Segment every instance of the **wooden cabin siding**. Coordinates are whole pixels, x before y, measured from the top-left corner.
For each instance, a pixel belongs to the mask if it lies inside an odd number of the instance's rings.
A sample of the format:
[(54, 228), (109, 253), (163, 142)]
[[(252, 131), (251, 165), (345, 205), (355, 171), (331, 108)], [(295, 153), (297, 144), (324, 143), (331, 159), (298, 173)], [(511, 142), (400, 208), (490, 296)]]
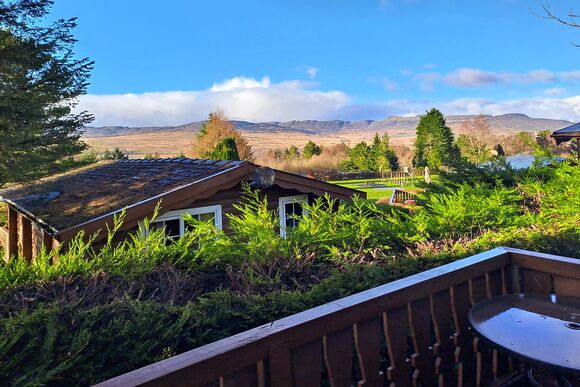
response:
[[(239, 211), (234, 206), (235, 203), (243, 203), (241, 183), (232, 188), (218, 192), (210, 198), (199, 200), (193, 200), (179, 209), (184, 209), (208, 206), (217, 205), (222, 205), (222, 227), (224, 231), (229, 231), (229, 224), (226, 214), (238, 215)], [(297, 190), (280, 188), (275, 186), (261, 190), (261, 196), (267, 196), (268, 206), (271, 211), (278, 211), (279, 201), (281, 197), (300, 195), (307, 195), (310, 203), (318, 196), (311, 194), (303, 194)]]

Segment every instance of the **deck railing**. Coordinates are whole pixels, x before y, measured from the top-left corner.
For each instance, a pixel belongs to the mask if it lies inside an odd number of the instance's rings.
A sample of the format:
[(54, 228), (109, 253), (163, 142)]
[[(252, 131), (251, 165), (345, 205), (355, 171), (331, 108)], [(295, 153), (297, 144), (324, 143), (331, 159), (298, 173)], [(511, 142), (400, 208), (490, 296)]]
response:
[(486, 348), (471, 334), (466, 315), (472, 305), (486, 298), (514, 292), (552, 293), (580, 296), (580, 260), (508, 248), (497, 248), (492, 250), (408, 277), (302, 312), (190, 351), (103, 382), (99, 386), (132, 386), (137, 385), (162, 386), (320, 386), (323, 381), (331, 386), (385, 386), (387, 381), (393, 386), (430, 385), (456, 385), (463, 386), (482, 385), (495, 381), (517, 370), (519, 364), (501, 354)]
[(408, 200), (412, 200), (416, 199), (416, 192), (414, 192), (403, 190), (399, 188), (394, 188), (393, 192), (389, 201), (389, 204), (404, 203)]

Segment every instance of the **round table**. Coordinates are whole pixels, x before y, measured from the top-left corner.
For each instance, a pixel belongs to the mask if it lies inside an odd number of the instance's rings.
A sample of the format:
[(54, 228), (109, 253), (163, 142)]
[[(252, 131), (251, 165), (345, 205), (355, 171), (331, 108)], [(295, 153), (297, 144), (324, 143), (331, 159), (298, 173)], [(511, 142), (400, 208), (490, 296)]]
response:
[(580, 377), (580, 298), (551, 295), (527, 294), (510, 294), (489, 299), (476, 304), (470, 311), (468, 316), (469, 322), (475, 334), (492, 347), (513, 357), (518, 358), (529, 365), (559, 374), (564, 374), (574, 377)]

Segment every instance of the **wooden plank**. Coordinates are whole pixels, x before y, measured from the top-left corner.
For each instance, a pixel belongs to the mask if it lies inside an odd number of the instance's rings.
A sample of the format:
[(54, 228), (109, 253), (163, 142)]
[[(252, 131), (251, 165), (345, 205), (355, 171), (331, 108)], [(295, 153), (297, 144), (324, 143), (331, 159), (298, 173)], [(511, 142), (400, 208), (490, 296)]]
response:
[(410, 368), (407, 359), (407, 349), (408, 343), (407, 341), (409, 328), (408, 319), (408, 311), (406, 305), (384, 313), (383, 318), (384, 328), (389, 356), (390, 364), (387, 370), (387, 377), (390, 382), (390, 387), (408, 386), (412, 385), (412, 380), (410, 377)]
[(438, 377), (439, 382), (439, 386), (447, 386), (452, 384), (453, 376), (453, 368), (454, 362), (453, 360), (454, 348), (451, 336), (452, 312), (450, 290), (446, 289), (434, 294), (430, 297), (431, 311), (433, 319), (436, 341), (434, 347), (434, 351), (437, 357), (435, 364), (435, 371)]
[(351, 387), (352, 380), (353, 328), (351, 327), (323, 336), (324, 357), (330, 384), (333, 387)]
[(19, 232), (20, 238), (20, 245), (22, 257), (29, 262), (33, 259), (32, 252), (32, 224), (30, 220), (21, 214), (19, 217), (20, 228)]
[(258, 371), (256, 363), (254, 365), (247, 367), (232, 374), (230, 374), (220, 378), (220, 387), (263, 387), (263, 384), (260, 386), (258, 375)]
[[(479, 386), (490, 382), (494, 376), (492, 374), (493, 370), (493, 356), (491, 350), (481, 342), (479, 338), (475, 337), (473, 343), (473, 348), (476, 353), (476, 385)], [(470, 298), (472, 306), (488, 298), (488, 288), (485, 276), (480, 276), (469, 281), (470, 291)]]
[(487, 292), (487, 297), (490, 298), (495, 297), (501, 295), (503, 291), (502, 270), (495, 270), (485, 274)]
[(451, 295), (452, 311), (455, 329), (453, 336), (455, 346), (454, 357), (458, 372), (457, 379), (457, 386), (472, 386), (475, 382), (475, 367), (476, 361), (475, 354), (473, 350), (473, 336), (469, 330), (468, 313), (470, 306), (470, 297), (469, 284), (466, 282), (451, 287)]
[(469, 282), (470, 296), (471, 305), (474, 305), (481, 301), (482, 301), (488, 298), (487, 283), (486, 278), (485, 280), (485, 275), (471, 279)]
[(270, 348), (269, 359), (270, 378), (272, 386), (291, 387), (293, 378), (292, 373), (292, 356), (289, 347), (284, 343), (274, 345)]
[(553, 275), (554, 288), (554, 292), (558, 295), (580, 297), (580, 279), (573, 278), (560, 276), (558, 275)]
[(292, 370), (294, 386), (315, 387), (320, 387), (322, 370), (322, 351), (321, 340), (315, 340), (300, 347), (292, 350)]
[(512, 283), (512, 277), (510, 273), (511, 268), (508, 266), (501, 268), (502, 286), (502, 295), (511, 294), (512, 294), (513, 290)]
[(414, 369), (412, 377), (413, 386), (425, 386), (432, 385), (434, 381), (434, 374), (435, 360), (431, 344), (433, 344), (431, 338), (431, 324), (430, 301), (428, 297), (408, 304), (409, 323), (413, 342), (414, 353), (411, 357), (411, 363)]
[(573, 278), (580, 279), (580, 270), (578, 270), (578, 259), (528, 251), (510, 248), (504, 248), (509, 252), (510, 260), (513, 264), (517, 265), (521, 268), (534, 270)]
[(551, 279), (551, 275), (548, 273), (534, 270), (524, 269), (522, 270), (523, 280), (523, 291), (527, 293), (550, 294), (552, 288)]
[(7, 225), (8, 233), (8, 238), (7, 257), (11, 257), (18, 254), (18, 216), (17, 211), (13, 208), (9, 206), (8, 209)]
[(354, 332), (355, 346), (363, 379), (360, 384), (365, 386), (383, 386), (384, 382), (384, 377), (380, 371), (380, 364), (381, 356), (380, 352), (381, 344), (381, 323), (379, 318), (376, 317), (354, 324)]
[(510, 273), (511, 285), (512, 293), (521, 293), (521, 274), (519, 266), (512, 264), (510, 267)]

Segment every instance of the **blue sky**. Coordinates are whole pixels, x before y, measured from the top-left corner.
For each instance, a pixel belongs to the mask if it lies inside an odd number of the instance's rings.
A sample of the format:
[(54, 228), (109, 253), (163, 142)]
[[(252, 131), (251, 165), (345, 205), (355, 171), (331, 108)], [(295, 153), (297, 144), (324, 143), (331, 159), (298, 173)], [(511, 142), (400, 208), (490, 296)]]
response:
[[(301, 119), (380, 119), (390, 115), (420, 114), (432, 106), (440, 107), (446, 114), (523, 112), (532, 116), (580, 120), (580, 48), (574, 48), (570, 42), (580, 42), (580, 32), (539, 17), (541, 0), (236, 0), (167, 0), (163, 1), (141, 0), (56, 0), (51, 17), (79, 17), (77, 53), (95, 60), (96, 64), (87, 96), (82, 99), (79, 108), (91, 110), (96, 115), (96, 125), (172, 125), (202, 119), (219, 105), (231, 118), (263, 121)], [(551, 0), (552, 10), (564, 15), (574, 0)]]

